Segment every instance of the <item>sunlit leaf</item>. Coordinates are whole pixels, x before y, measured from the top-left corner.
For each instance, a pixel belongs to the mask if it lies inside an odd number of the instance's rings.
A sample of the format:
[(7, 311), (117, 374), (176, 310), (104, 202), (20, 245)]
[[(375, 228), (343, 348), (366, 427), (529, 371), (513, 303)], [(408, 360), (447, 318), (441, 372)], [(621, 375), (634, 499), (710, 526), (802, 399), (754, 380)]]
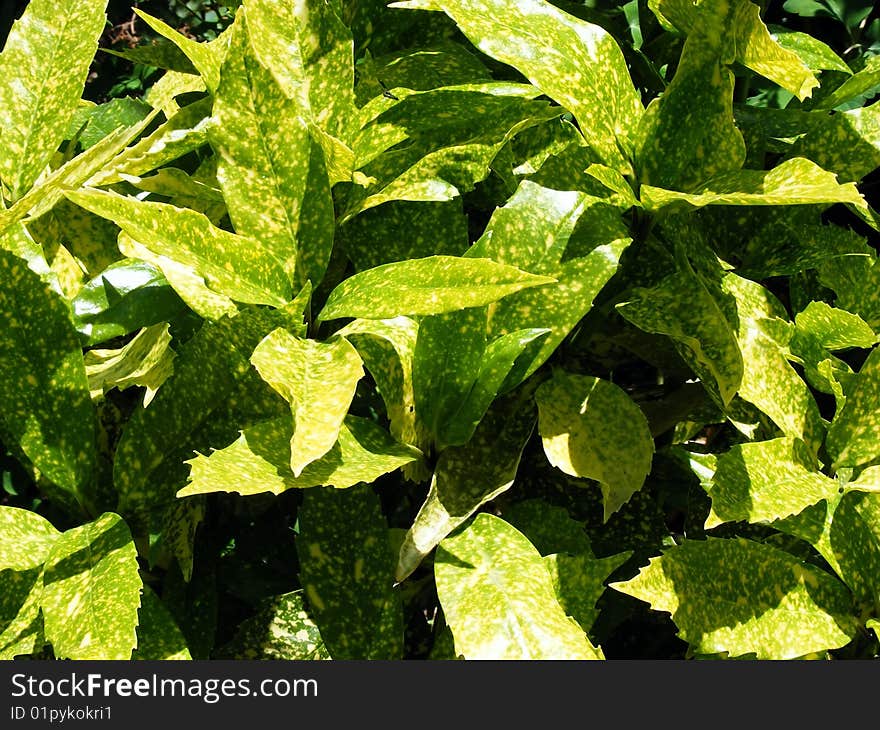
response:
[(545, 452), (551, 464), (569, 475), (597, 480), (602, 488), (605, 521), (642, 487), (651, 466), (654, 447), (647, 421), (641, 411), (622, 389), (610, 382), (589, 376), (567, 374), (559, 372), (550, 380), (542, 384), (535, 395), (539, 410), (539, 429)]
[(456, 654), (472, 659), (602, 659), (601, 650), (594, 647), (578, 624), (568, 616), (557, 600), (552, 577), (544, 560), (532, 544), (517, 530), (501, 519), (482, 512), (463, 530), (440, 544), (435, 562), (435, 574), (439, 599), (447, 621), (454, 635)]
[(294, 422), (294, 431), (290, 446), (291, 456), (290, 467), (295, 477), (299, 477), (306, 466), (325, 455), (335, 443), (359, 381), (364, 373), (361, 360), (353, 346), (345, 339), (336, 339), (326, 344), (295, 337), (280, 328), (269, 334), (255, 349), (251, 361), (263, 378), (290, 403)]
[(848, 643), (855, 634), (857, 622), (849, 616), (851, 599), (845, 587), (825, 572), (771, 546), (739, 538), (725, 539), (710, 538), (705, 541), (687, 540), (654, 559), (633, 580), (610, 584), (615, 589), (648, 602), (654, 610), (670, 612), (680, 634), (698, 653), (727, 652), (731, 657), (753, 654), (760, 659), (791, 659), (817, 651), (838, 648)]
[(105, 20), (106, 0), (84, 0), (73, 5), (53, 0), (34, 0), (27, 4), (24, 14), (13, 25), (0, 56), (0, 106), (4, 111), (0, 121), (0, 177), (17, 199), (29, 189), (49, 162), (62, 140), (82, 92)]
[(524, 272), (512, 266), (508, 266), (484, 259), (433, 256), (379, 266), (349, 277), (333, 290), (317, 319), (326, 320), (347, 317), (359, 317), (371, 319), (391, 318), (402, 314), (423, 315), (443, 313), (484, 305), (526, 288), (552, 283), (554, 279)]
[(138, 571), (137, 552), (127, 526), (117, 514), (106, 513), (93, 522), (67, 531), (55, 542), (45, 567), (44, 587), (41, 600), (46, 636), (58, 658), (83, 659), (129, 659), (137, 643), (136, 630), (142, 585)]

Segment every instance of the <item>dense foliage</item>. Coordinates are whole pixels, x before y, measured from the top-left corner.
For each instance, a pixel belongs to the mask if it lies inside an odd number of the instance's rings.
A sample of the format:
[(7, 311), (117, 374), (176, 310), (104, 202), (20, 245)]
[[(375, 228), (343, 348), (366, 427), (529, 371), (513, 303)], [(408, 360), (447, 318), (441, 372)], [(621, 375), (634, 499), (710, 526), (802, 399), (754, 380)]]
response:
[(880, 22), (871, 2), (794, 0), (768, 10), (745, 0), (661, 0), (591, 3), (488, 0), (260, 0), (178, 3), (208, 24), (193, 35), (138, 10), (138, 23), (159, 39), (119, 52), (153, 72), (144, 96), (85, 102), (82, 92), (106, 22), (107, 0), (30, 0), (0, 59), (0, 658), (345, 658), (874, 657), (880, 616), (880, 290), (876, 170), (880, 164)]

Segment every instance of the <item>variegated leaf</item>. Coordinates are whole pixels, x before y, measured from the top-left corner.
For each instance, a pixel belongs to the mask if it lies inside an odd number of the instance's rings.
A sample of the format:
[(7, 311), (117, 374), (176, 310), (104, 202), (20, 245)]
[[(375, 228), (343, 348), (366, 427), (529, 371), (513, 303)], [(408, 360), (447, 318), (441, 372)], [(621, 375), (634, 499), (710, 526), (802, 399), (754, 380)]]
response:
[(426, 315), (455, 311), (484, 305), (526, 288), (555, 283), (553, 278), (535, 275), (486, 259), (434, 256), (383, 265), (351, 276), (334, 289), (318, 317), (318, 321), (347, 317), (359, 317), (369, 319), (387, 319), (403, 314)]
[(91, 396), (93, 400), (101, 399), (112, 388), (123, 390), (132, 386), (145, 386), (144, 404), (148, 405), (155, 395), (158, 389), (173, 372), (174, 350), (170, 348), (171, 338), (168, 324), (157, 324), (143, 329), (127, 344), (117, 349), (93, 349), (86, 352), (84, 358)]
[(368, 486), (353, 490), (316, 489), (306, 492), (298, 514), (300, 527), (297, 543), (302, 583), (310, 615), (317, 625), (330, 656), (335, 659), (401, 659), (403, 652), (403, 614), (399, 593), (393, 588), (393, 557), (390, 549), (387, 523), (382, 513), (379, 498)]
[(42, 566), (49, 554), (54, 543), (61, 533), (53, 527), (49, 521), (35, 512), (15, 507), (0, 506), (0, 571), (28, 571)]
[(113, 221), (141, 245), (158, 255), (179, 263), (203, 279), (212, 290), (240, 302), (283, 306), (291, 297), (291, 285), (280, 261), (256, 240), (233, 234), (215, 226), (203, 215), (191, 210), (163, 203), (145, 202), (115, 194), (92, 189), (66, 193), (73, 203)]
[(26, 455), (41, 472), (83, 507), (91, 507), (95, 443), (95, 413), (90, 398), (79, 337), (74, 329), (67, 303), (48, 288), (23, 260), (0, 248), (0, 312), (4, 313), (3, 325), (0, 329), (0, 422)]
[(130, 658), (137, 660), (190, 660), (192, 657), (186, 644), (186, 640), (171, 614), (153, 590), (145, 585), (143, 591), (138, 617), (137, 638), (137, 646)]
[(295, 477), (299, 477), (306, 466), (325, 455), (336, 442), (341, 427), (355, 393), (358, 382), (364, 374), (362, 361), (353, 346), (342, 337), (325, 344), (295, 337), (279, 328), (262, 340), (253, 353), (251, 360), (263, 379), (290, 403), (293, 418), (294, 430), (290, 446), (291, 456), (290, 467)]
[(249, 495), (267, 492), (278, 494), (289, 489), (300, 489), (321, 486), (330, 486), (342, 489), (373, 481), (420, 458), (422, 454), (412, 447), (396, 442), (385, 430), (365, 419), (348, 416), (340, 427), (338, 439), (326, 455), (305, 467), (297, 478), (290, 469), (292, 426), (290, 417), (265, 421), (245, 428), (237, 441), (208, 455), (200, 455), (188, 462), (191, 466), (190, 482), (177, 493), (178, 497), (223, 491)]
[(440, 543), (435, 561), (435, 575), (439, 600), (454, 637), (456, 654), (468, 659), (603, 659), (601, 650), (593, 646), (582, 629), (565, 611), (557, 600), (552, 577), (543, 558), (525, 536), (503, 520), (487, 513), (481, 513), (461, 531)]
[(551, 464), (569, 475), (597, 480), (602, 490), (605, 521), (625, 504), (642, 486), (651, 468), (654, 445), (645, 416), (625, 392), (613, 383), (589, 376), (567, 374), (560, 372), (540, 386), (536, 393), (539, 415), (539, 430), (547, 457)]
[(655, 558), (633, 579), (610, 585), (617, 590), (647, 602), (656, 610), (670, 612), (680, 635), (698, 653), (711, 654), (724, 652), (731, 656), (755, 655), (759, 659), (794, 659), (814, 652), (845, 646), (855, 635), (858, 626), (851, 614), (851, 595), (840, 582), (820, 569), (803, 563), (790, 554), (771, 546), (739, 538), (725, 539), (710, 538), (705, 541), (686, 540)]
[(678, 352), (699, 377), (705, 388), (722, 407), (728, 405), (740, 386), (743, 376), (743, 359), (731, 325), (717, 299), (704, 282), (689, 266), (688, 268), (665, 278), (654, 288), (633, 290), (628, 301), (618, 305), (617, 309), (622, 316), (644, 331), (670, 336)]
[(708, 205), (787, 205), (847, 203), (863, 208), (867, 205), (854, 183), (838, 184), (836, 174), (824, 170), (807, 158), (792, 158), (781, 163), (771, 171), (753, 170), (742, 170), (718, 176), (704, 182), (692, 194), (676, 192), (649, 185), (641, 186), (641, 201), (648, 210), (699, 208)]
[(477, 428), (470, 441), (463, 446), (447, 448), (440, 454), (427, 497), (406, 534), (400, 549), (395, 578), (401, 582), (414, 571), (420, 563), (445, 537), (462, 524), (482, 506), (508, 489), (513, 485), (522, 452), (533, 430), (536, 416), (533, 407), (519, 398), (513, 396), (495, 404)]
[(468, 38), (484, 53), (517, 69), (533, 84), (573, 113), (585, 137), (604, 163), (624, 173), (630, 172), (627, 134), (635, 125), (642, 111), (641, 103), (630, 78), (622, 53), (615, 40), (602, 28), (574, 17), (541, 0), (521, 0), (514, 5), (498, 0), (413, 0), (395, 3), (391, 7), (444, 11), (453, 19)]
[(208, 133), (211, 144), (220, 157), (217, 173), (235, 230), (240, 235), (259, 239), (263, 246), (282, 262), (288, 275), (293, 278), (296, 266), (300, 215), (308, 177), (307, 173), (312, 145), (311, 138), (298, 101), (289, 99), (271, 73), (260, 65), (252, 49), (252, 31), (245, 21), (245, 12), (238, 12), (233, 26), (229, 53), (221, 68), (220, 83), (214, 98), (213, 117)]
[(84, 0), (73, 5), (55, 0), (31, 0), (19, 20), (14, 23), (0, 56), (0, 109), (5, 110), (0, 120), (0, 178), (10, 189), (14, 198), (20, 197), (31, 187), (48, 163), (63, 139), (84, 87), (90, 64), (96, 51), (98, 39), (104, 27), (107, 0)]
[(66, 532), (57, 539), (47, 560), (41, 604), (47, 640), (51, 643), (56, 657), (74, 659), (129, 659), (137, 644), (136, 631), (142, 584), (138, 571), (137, 552), (126, 523), (115, 513), (105, 513), (94, 521)]
[(847, 390), (846, 402), (842, 410), (836, 414), (829, 430), (826, 445), (828, 451), (834, 461), (834, 468), (865, 465), (880, 457), (880, 348), (874, 350), (863, 364), (854, 381), (852, 388)]
[(707, 488), (713, 506), (705, 524), (707, 529), (729, 521), (768, 522), (797, 514), (821, 500), (833, 497), (839, 490), (839, 483), (817, 471), (815, 460), (801, 441), (788, 437), (759, 442), (736, 445), (718, 459), (717, 466)]

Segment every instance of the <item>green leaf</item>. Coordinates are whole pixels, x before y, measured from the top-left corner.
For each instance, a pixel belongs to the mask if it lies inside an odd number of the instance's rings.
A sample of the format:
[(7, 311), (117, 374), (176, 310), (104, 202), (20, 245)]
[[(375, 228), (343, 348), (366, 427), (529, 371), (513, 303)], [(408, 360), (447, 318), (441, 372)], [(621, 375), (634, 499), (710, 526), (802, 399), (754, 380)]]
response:
[[(360, 213), (339, 229), (337, 239), (352, 262), (356, 271), (361, 271), (389, 263), (434, 255), (456, 255), (468, 248), (467, 217), (463, 214), (461, 199), (451, 201), (432, 202), (393, 201)], [(406, 237), (399, 235), (401, 231), (407, 231)]]
[(84, 359), (91, 397), (96, 400), (101, 398), (112, 388), (123, 390), (132, 386), (145, 386), (144, 404), (148, 405), (160, 387), (173, 372), (174, 351), (170, 348), (171, 338), (168, 324), (160, 324), (142, 329), (130, 342), (118, 349), (94, 349), (87, 352)]
[(426, 315), (457, 311), (490, 303), (523, 289), (553, 283), (553, 278), (526, 273), (516, 268), (484, 259), (461, 258), (450, 256), (432, 256), (383, 265), (349, 277), (334, 289), (318, 317), (319, 321), (347, 317), (359, 317), (369, 319), (391, 318), (401, 314)]
[(463, 446), (447, 448), (439, 456), (428, 494), (406, 534), (400, 549), (395, 578), (401, 582), (415, 570), (424, 558), (448, 535), (461, 525), (483, 505), (495, 498), (513, 485), (522, 452), (533, 430), (536, 415), (532, 406), (521, 399), (513, 396), (493, 406), (476, 430), (469, 442)]
[(836, 175), (821, 168), (806, 158), (793, 158), (783, 162), (770, 171), (754, 170), (742, 170), (718, 176), (703, 183), (698, 191), (691, 194), (670, 191), (649, 185), (641, 185), (641, 200), (646, 209), (657, 211), (662, 209), (699, 208), (708, 205), (786, 205), (850, 203), (862, 208), (866, 206), (864, 198), (853, 183), (838, 184)]
[(853, 387), (847, 391), (846, 403), (841, 411), (836, 414), (829, 430), (826, 445), (829, 455), (834, 459), (834, 468), (864, 465), (880, 457), (880, 349), (875, 349), (867, 358), (855, 379)]
[(838, 492), (838, 483), (817, 471), (815, 462), (803, 442), (790, 438), (779, 438), (768, 441), (735, 445), (718, 459), (716, 470), (707, 487), (712, 503), (712, 510), (705, 523), (706, 530), (730, 521), (762, 522), (774, 520), (797, 514), (818, 501), (830, 498)]
[(213, 93), (219, 85), (220, 68), (227, 51), (228, 38), (222, 36), (210, 43), (198, 42), (176, 31), (160, 20), (138, 8), (134, 8), (134, 12), (155, 32), (175, 44), (189, 60), (203, 78), (208, 89)]
[(686, 0), (651, 0), (650, 5), (662, 22), (670, 23), (684, 33), (691, 34), (704, 28), (704, 23), (710, 25), (712, 34), (722, 35), (725, 63), (730, 65), (735, 59), (747, 67), (780, 85), (802, 101), (820, 84), (797, 54), (782, 47), (770, 33), (760, 18), (761, 7), (749, 0), (732, 0), (722, 3), (703, 2), (691, 3)]
[(129, 334), (139, 329), (170, 320), (182, 311), (184, 306), (179, 296), (175, 293), (159, 270), (144, 261), (129, 259), (124, 259), (109, 266), (83, 287), (72, 302), (75, 321), (78, 331), (87, 338), (86, 345), (92, 345)]
[(19, 257), (0, 249), (0, 311), (5, 315), (0, 334), (0, 419), (5, 429), (39, 470), (83, 506), (90, 505), (95, 445), (95, 413), (91, 403), (79, 339), (70, 318), (67, 303), (50, 291)]
[(454, 20), (465, 35), (484, 53), (519, 70), (532, 84), (573, 113), (586, 139), (605, 164), (623, 173), (629, 172), (627, 132), (634, 127), (642, 111), (641, 102), (630, 78), (622, 53), (615, 40), (602, 28), (574, 17), (541, 0), (522, 0), (513, 5), (502, 0), (486, 0), (476, 3), (459, 0), (413, 0), (409, 2), (392, 3), (391, 7), (444, 11)]
[(447, 440), (448, 432), (454, 425), (454, 417), (467, 398), (480, 367), (486, 346), (486, 310), (480, 306), (423, 318), (419, 322), (418, 335), (413, 355), (412, 378), (417, 416), (429, 430), (440, 448), (451, 443), (464, 443)]
[(14, 23), (0, 57), (0, 106), (4, 111), (0, 124), (0, 177), (10, 189), (14, 198), (21, 197), (33, 184), (49, 162), (63, 139), (84, 87), (90, 64), (96, 52), (98, 39), (104, 27), (107, 0), (84, 0), (73, 5), (55, 0), (31, 0), (19, 20)]
[(780, 26), (773, 29), (772, 37), (781, 48), (796, 53), (804, 65), (814, 72), (824, 70), (838, 71), (852, 76), (852, 71), (846, 64), (828, 45), (807, 33), (793, 32)]
[(290, 446), (291, 456), (290, 467), (295, 477), (299, 477), (306, 466), (325, 455), (336, 442), (341, 427), (355, 393), (358, 381), (364, 376), (362, 361), (353, 346), (342, 337), (326, 344), (295, 337), (279, 328), (262, 340), (253, 353), (251, 360), (263, 379), (290, 403), (294, 421), (294, 431)]
[(219, 658), (242, 660), (317, 660), (330, 658), (317, 625), (309, 616), (304, 603), (302, 589), (264, 600), (255, 615), (240, 624), (233, 639), (219, 650)]
[(722, 289), (736, 299), (737, 341), (743, 358), (744, 372), (738, 395), (767, 414), (785, 435), (801, 439), (808, 444), (815, 454), (822, 440), (824, 428), (817, 404), (807, 385), (788, 362), (785, 344), (778, 341), (777, 334), (780, 324), (787, 328), (785, 308), (771, 293), (759, 284), (728, 273), (722, 281)]
[(393, 589), (393, 557), (390, 549), (387, 523), (382, 515), (379, 497), (368, 487), (350, 490), (316, 489), (306, 492), (299, 512), (300, 532), (296, 542), (301, 569), (300, 576), (311, 616), (319, 628), (328, 652), (333, 659), (400, 659), (403, 652), (403, 615), (399, 593)]
[(859, 315), (870, 326), (875, 330), (880, 330), (880, 265), (876, 256), (867, 252), (863, 254), (844, 257), (822, 266), (819, 271), (820, 280), (824, 285), (833, 289), (837, 296), (835, 302), (837, 307)]
[(502, 389), (519, 358), (530, 344), (546, 336), (550, 330), (536, 328), (512, 332), (499, 337), (489, 344), (485, 351), (474, 381), (445, 429), (440, 432), (439, 441), (446, 444), (464, 444), (468, 442), (490, 406)]
[(244, 5), (254, 51), (261, 64), (272, 73), (279, 85), (290, 99), (297, 99), (302, 109), (306, 110), (312, 123), (322, 130), (329, 143), (343, 155), (351, 153), (344, 147), (349, 141), (354, 114), (354, 62), (351, 32), (338, 16), (332, 2), (320, 2), (308, 7), (263, 0), (246, 0)]
[[(245, 23), (245, 12), (240, 12), (233, 26), (229, 53), (221, 68), (220, 85), (214, 97), (213, 118), (208, 132), (210, 143), (220, 157), (217, 174), (237, 234), (256, 239), (283, 264), (286, 272), (292, 279), (296, 268), (300, 216), (308, 178), (309, 158), (312, 149), (311, 138), (299, 104), (287, 97), (270, 72), (260, 65), (251, 47), (250, 27)], [(329, 180), (325, 184), (329, 192)]]
[(28, 571), (42, 566), (60, 533), (52, 526), (50, 522), (38, 514), (29, 510), (14, 507), (0, 506), (0, 571)]
[(611, 574), (631, 556), (632, 552), (628, 551), (615, 555), (598, 559), (589, 554), (568, 555), (564, 554), (553, 554), (545, 557), (544, 562), (551, 575), (557, 597), (566, 614), (574, 618), (585, 632), (591, 629), (599, 613), (596, 603), (605, 591), (606, 586), (605, 582)]
[(245, 428), (238, 440), (227, 447), (207, 455), (200, 455), (188, 462), (191, 466), (190, 481), (186, 487), (177, 492), (178, 497), (221, 491), (249, 495), (267, 492), (278, 494), (289, 489), (299, 489), (320, 486), (347, 488), (360, 483), (371, 483), (380, 477), (420, 458), (422, 454), (411, 447), (398, 443), (382, 428), (365, 419), (348, 415), (340, 428), (338, 439), (326, 455), (305, 467), (300, 476), (295, 477), (290, 469), (291, 455), (292, 425), (289, 417), (265, 421)]
[(566, 553), (571, 555), (591, 554), (590, 541), (584, 529), (584, 524), (572, 518), (566, 509), (537, 498), (531, 498), (506, 506), (503, 511), (503, 518), (510, 524), (525, 535), (544, 557), (557, 553)]
[(872, 91), (880, 84), (880, 57), (872, 56), (867, 58), (864, 68), (846, 80), (829, 95), (816, 104), (816, 109), (833, 109), (855, 98)]
[(81, 154), (73, 158), (45, 176), (16, 202), (4, 217), (0, 210), (0, 231), (10, 223), (28, 214), (31, 219), (44, 215), (64, 199), (64, 190), (77, 188), (116, 158), (124, 148), (148, 126), (154, 117), (150, 116), (134, 126), (117, 130)]
[(186, 640), (169, 611), (150, 587), (144, 586), (138, 617), (137, 638), (137, 646), (130, 659), (143, 660), (190, 660), (192, 657), (186, 644)]
[(93, 186), (109, 185), (124, 180), (123, 175), (140, 176), (199, 148), (208, 142), (208, 128), (213, 100), (209, 97), (181, 108), (151, 133), (126, 149), (88, 179), (87, 184)]
[(415, 407), (415, 395), (413, 385), (413, 359), (417, 341), (418, 325), (414, 320), (403, 317), (387, 320), (356, 319), (336, 334), (345, 338), (354, 345), (371, 375), (384, 402), (392, 436), (399, 442), (424, 450), (430, 437)]
[(142, 585), (138, 572), (137, 552), (125, 522), (115, 513), (105, 513), (94, 521), (63, 533), (55, 542), (45, 567), (44, 586), (41, 602), (47, 640), (51, 643), (56, 657), (74, 659), (129, 659), (137, 643), (136, 630)]
[(521, 533), (504, 521), (487, 513), (481, 513), (464, 529), (440, 543), (435, 561), (435, 573), (438, 595), (447, 622), (453, 632), (456, 654), (468, 659), (602, 659), (601, 650), (593, 646), (577, 623), (566, 614), (556, 597), (552, 577), (544, 560), (535, 548)]
[[(236, 398), (236, 387), (251, 373), (260, 382), (246, 360), (262, 338), (279, 326), (294, 326), (302, 311), (246, 310), (232, 319), (204, 323), (199, 331), (177, 350), (173, 374), (162, 386), (148, 408), (136, 408), (127, 423), (116, 450), (114, 466), (114, 481), (119, 497), (119, 507), (125, 514), (157, 501), (172, 501), (174, 490), (166, 494), (158, 485), (164, 460), (177, 453), (181, 466), (198, 444), (199, 428), (216, 421), (227, 400)], [(254, 399), (256, 392), (251, 388), (250, 398)], [(232, 439), (237, 428), (232, 426)], [(179, 450), (189, 453), (181, 457)]]
[(497, 158), (510, 140), (522, 131), (559, 117), (562, 109), (532, 99), (537, 93), (534, 87), (507, 83), (493, 83), (447, 88), (409, 95), (380, 113), (366, 125), (355, 143), (356, 162), (363, 185), (351, 186), (343, 191), (341, 221), (345, 223), (360, 212), (388, 202), (400, 200), (431, 202), (448, 201), (470, 190), (490, 174)]
[[(647, 192), (655, 187), (676, 190), (690, 190), (706, 180), (741, 168), (747, 153), (742, 136), (734, 123), (732, 108), (734, 85), (733, 75), (728, 66), (733, 60), (733, 45), (724, 26), (732, 5), (726, 3), (703, 3), (697, 11), (673, 80), (661, 96), (650, 103), (636, 131), (635, 163), (642, 186), (640, 195), (646, 207), (651, 207), (652, 201)], [(667, 13), (666, 3), (660, 5)]]
[(814, 339), (822, 347), (830, 351), (852, 348), (871, 348), (879, 339), (874, 332), (858, 315), (833, 307), (821, 301), (811, 301), (804, 310), (795, 317), (796, 335), (807, 336)]
[(868, 106), (829, 114), (816, 112), (809, 114), (809, 124), (799, 125), (804, 131), (792, 147), (791, 155), (809, 158), (825, 169), (834, 170), (841, 181), (858, 181), (880, 166), (880, 101)]
[(141, 245), (158, 255), (179, 263), (204, 280), (212, 290), (243, 303), (268, 304), (277, 307), (283, 306), (290, 298), (291, 286), (280, 262), (259, 241), (230, 233), (214, 226), (205, 216), (194, 211), (163, 203), (145, 202), (115, 194), (90, 189), (66, 194), (76, 204), (114, 222)]
[[(592, 306), (593, 299), (616, 271), (620, 257), (628, 244), (617, 209), (606, 219), (607, 207), (594, 198), (576, 192), (552, 190), (524, 180), (505, 206), (495, 211), (484, 234), (468, 251), (467, 257), (486, 258), (533, 273), (555, 277), (556, 283), (515, 293), (492, 305), (487, 334), (493, 338), (528, 329), (549, 328), (551, 332), (528, 346), (522, 358), (515, 364), (505, 389), (528, 377), (543, 364)], [(562, 262), (576, 225), (582, 225), (593, 233), (598, 244), (586, 254)]]
[(358, 61), (358, 82), (355, 89), (356, 98), (360, 107), (369, 100), (382, 94), (387, 90), (402, 89), (424, 91), (449, 86), (490, 81), (489, 71), (476, 56), (459, 43), (446, 40), (428, 46), (397, 51), (375, 58), (366, 57)]
[(112, 99), (89, 110), (85, 116), (85, 125), (79, 135), (79, 141), (84, 150), (93, 146), (121, 127), (126, 128), (134, 127), (150, 115), (152, 107), (142, 101), (128, 97)]
[[(43, 620), (40, 608), (43, 586), (44, 571), (40, 568), (27, 571), (0, 571), (3, 589), (0, 600), (0, 613), (4, 619), (0, 624), (2, 628), (0, 635), (0, 661), (10, 660), (22, 655), (32, 654), (44, 646)], [(16, 613), (7, 623), (6, 618), (10, 608)]]
[(686, 540), (655, 558), (633, 580), (610, 584), (615, 589), (649, 603), (654, 610), (670, 612), (682, 638), (690, 644), (696, 653), (708, 654), (725, 652), (732, 657), (753, 654), (759, 659), (791, 659), (815, 652), (845, 646), (855, 635), (858, 626), (851, 616), (851, 596), (844, 586), (825, 572), (773, 547), (740, 538), (726, 539), (709, 538), (705, 541)]
[(622, 389), (610, 382), (589, 376), (567, 374), (560, 371), (538, 388), (536, 396), (539, 412), (539, 429), (545, 453), (551, 464), (569, 475), (597, 480), (602, 490), (605, 522), (641, 488), (651, 468), (654, 446), (647, 421), (639, 408)]
[(701, 277), (689, 267), (666, 277), (657, 286), (650, 289), (636, 288), (631, 292), (629, 301), (617, 305), (617, 309), (623, 317), (646, 332), (665, 335), (671, 338), (678, 352), (699, 377), (703, 385), (719, 405), (728, 405), (740, 386), (743, 376), (743, 358), (731, 327), (718, 301)]
[(196, 74), (197, 70), (182, 51), (175, 44), (170, 42), (153, 40), (148, 44), (117, 50), (106, 48), (100, 48), (102, 52), (117, 56), (128, 60), (135, 64), (150, 66), (156, 68), (172, 70), (184, 74)]

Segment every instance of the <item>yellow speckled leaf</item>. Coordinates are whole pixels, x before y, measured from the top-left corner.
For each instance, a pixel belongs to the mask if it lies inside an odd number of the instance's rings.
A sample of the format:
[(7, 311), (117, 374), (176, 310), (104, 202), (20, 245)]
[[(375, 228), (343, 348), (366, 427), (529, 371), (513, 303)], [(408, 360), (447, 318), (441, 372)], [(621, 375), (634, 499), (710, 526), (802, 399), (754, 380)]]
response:
[(74, 328), (67, 303), (48, 288), (23, 260), (4, 250), (0, 249), (0, 397), (0, 421), (28, 457), (43, 474), (82, 505), (90, 504), (95, 446), (95, 414), (90, 399), (79, 337)]
[(464, 529), (440, 543), (435, 560), (435, 575), (440, 602), (454, 637), (456, 654), (468, 659), (518, 659), (547, 660), (604, 658), (600, 649), (593, 646), (582, 629), (565, 611), (557, 599), (552, 576), (539, 552), (520, 532), (503, 520), (488, 513), (481, 513)]
[(366, 485), (351, 490), (315, 489), (306, 492), (298, 514), (300, 530), (297, 540), (297, 551), (301, 568), (300, 576), (310, 615), (317, 625), (331, 658), (339, 660), (364, 659), (400, 659), (403, 654), (403, 613), (400, 594), (394, 587), (393, 570), (394, 562), (390, 547), (388, 526), (382, 513), (379, 496)]
[(384, 429), (362, 418), (348, 416), (340, 427), (338, 439), (326, 455), (306, 466), (298, 478), (290, 471), (292, 426), (290, 417), (261, 422), (245, 428), (237, 441), (225, 448), (190, 460), (191, 470), (189, 484), (177, 493), (178, 497), (223, 491), (248, 495), (268, 492), (278, 494), (289, 489), (302, 489), (320, 486), (330, 486), (343, 489), (362, 483), (371, 483), (381, 476), (421, 458), (421, 453), (412, 447), (396, 442)]
[(299, 103), (288, 98), (270, 73), (259, 64), (251, 48), (250, 27), (245, 21), (245, 12), (239, 11), (233, 26), (229, 53), (221, 69), (220, 84), (214, 97), (213, 118), (208, 137), (219, 158), (217, 173), (235, 230), (239, 234), (257, 239), (282, 262), (291, 279), (296, 269), (299, 221), (308, 175), (311, 138)]
[(347, 317), (358, 317), (370, 319), (384, 319), (402, 315), (424, 315), (445, 313), (484, 305), (526, 288), (556, 282), (553, 278), (535, 275), (486, 259), (464, 258), (449, 256), (434, 256), (383, 265), (349, 277), (332, 291), (318, 319), (325, 320)]
[(466, 445), (445, 449), (438, 459), (428, 495), (405, 536), (399, 552), (395, 578), (401, 582), (416, 569), (424, 557), (455, 529), (461, 525), (483, 505), (508, 489), (513, 485), (522, 452), (534, 428), (535, 416), (534, 407), (517, 397), (495, 403)]
[(163, 203), (145, 202), (115, 194), (93, 190), (81, 190), (67, 193), (72, 202), (96, 214), (113, 221), (142, 246), (161, 256), (170, 258), (199, 274), (213, 291), (239, 302), (283, 306), (291, 297), (291, 284), (279, 260), (256, 240), (233, 234), (214, 226), (207, 217), (195, 211)]
[(834, 461), (835, 468), (846, 466), (861, 466), (875, 460), (880, 454), (880, 349), (875, 349), (864, 363), (854, 381), (852, 389), (848, 389), (846, 402), (842, 410), (836, 414), (828, 433), (826, 446)]
[(503, 0), (414, 0), (392, 4), (391, 7), (444, 11), (454, 19), (466, 36), (484, 53), (516, 68), (536, 86), (574, 114), (586, 139), (605, 164), (623, 173), (630, 172), (627, 137), (643, 110), (629, 74), (622, 53), (615, 40), (602, 28), (574, 17), (542, 0), (520, 0), (512, 4)]
[(771, 546), (742, 539), (709, 539), (705, 541), (687, 540), (654, 559), (633, 580), (610, 584), (615, 589), (649, 603), (655, 610), (670, 612), (682, 638), (698, 653), (726, 652), (731, 656), (754, 654), (759, 659), (793, 659), (813, 652), (842, 647), (855, 636), (859, 626), (851, 614), (851, 596), (845, 586), (827, 573)]
[(644, 184), (640, 191), (643, 205), (650, 210), (683, 208), (687, 209), (713, 205), (784, 205), (850, 203), (865, 209), (867, 204), (854, 183), (838, 184), (836, 174), (824, 170), (807, 158), (794, 158), (785, 161), (770, 171), (743, 170), (719, 176), (707, 181), (691, 194), (676, 192)]
[(251, 360), (263, 379), (290, 403), (294, 422), (290, 467), (296, 477), (300, 476), (307, 465), (325, 455), (335, 443), (359, 381), (364, 375), (363, 364), (356, 350), (347, 340), (341, 338), (325, 343), (295, 337), (279, 328), (262, 340), (253, 353)]
[(605, 521), (625, 504), (642, 486), (651, 468), (654, 446), (647, 420), (639, 408), (622, 389), (610, 382), (589, 376), (567, 374), (560, 371), (540, 386), (536, 393), (539, 415), (539, 429), (545, 453), (551, 464), (569, 475), (597, 480), (602, 490)]
[(772, 36), (760, 17), (761, 8), (748, 0), (700, 0), (694, 3), (687, 0), (650, 0), (649, 4), (661, 20), (670, 24), (686, 34), (691, 34), (699, 23), (702, 16), (712, 13), (720, 23), (734, 58), (739, 62), (778, 84), (802, 100), (810, 96), (819, 83), (808, 67), (794, 51), (785, 48)]
[(712, 503), (711, 512), (704, 525), (708, 529), (728, 521), (767, 522), (797, 514), (812, 504), (837, 494), (839, 487), (838, 482), (817, 471), (815, 460), (801, 441), (787, 437), (760, 442), (735, 445), (718, 459), (717, 467), (707, 487)]
[(106, 0), (82, 0), (72, 4), (58, 0), (30, 0), (22, 16), (13, 26), (0, 57), (0, 157), (0, 178), (11, 190), (14, 198), (20, 197), (31, 186), (48, 163), (64, 137), (69, 122), (75, 113), (105, 20)]
[(192, 657), (186, 644), (186, 640), (171, 614), (160, 599), (150, 587), (144, 586), (139, 613), (137, 632), (137, 647), (130, 658), (138, 660), (190, 660)]
[(55, 541), (61, 533), (52, 526), (50, 522), (38, 514), (29, 510), (14, 507), (0, 506), (0, 570), (26, 571), (43, 565)]
[(227, 52), (228, 42), (228, 33), (224, 33), (210, 43), (198, 42), (176, 31), (160, 20), (150, 15), (139, 8), (134, 8), (134, 12), (154, 31), (174, 43), (186, 56), (201, 75), (209, 91), (215, 92), (219, 83), (220, 67)]
[(51, 643), (56, 657), (74, 659), (129, 659), (137, 643), (136, 630), (142, 585), (138, 571), (137, 552), (126, 523), (115, 513), (106, 513), (94, 521), (66, 532), (58, 538), (46, 563), (41, 603), (47, 640)]

